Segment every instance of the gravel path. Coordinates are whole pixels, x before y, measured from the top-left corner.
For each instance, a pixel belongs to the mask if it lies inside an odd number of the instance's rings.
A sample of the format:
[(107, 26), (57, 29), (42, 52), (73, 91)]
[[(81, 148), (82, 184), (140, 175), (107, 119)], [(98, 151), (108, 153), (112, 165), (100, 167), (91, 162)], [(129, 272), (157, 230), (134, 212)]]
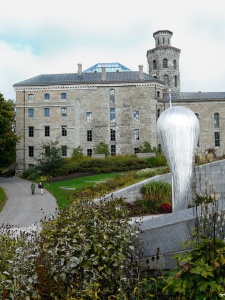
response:
[(41, 219), (46, 216), (49, 216), (55, 212), (57, 208), (57, 204), (55, 199), (48, 191), (44, 189), (44, 195), (40, 195), (39, 190), (36, 183), (35, 195), (31, 195), (31, 190), (30, 188), (31, 182), (17, 177), (1, 178), (0, 176), (0, 185), (4, 190), (8, 198), (3, 209), (0, 213), (0, 227), (3, 223), (18, 227), (26, 228), (36, 223), (39, 223)]

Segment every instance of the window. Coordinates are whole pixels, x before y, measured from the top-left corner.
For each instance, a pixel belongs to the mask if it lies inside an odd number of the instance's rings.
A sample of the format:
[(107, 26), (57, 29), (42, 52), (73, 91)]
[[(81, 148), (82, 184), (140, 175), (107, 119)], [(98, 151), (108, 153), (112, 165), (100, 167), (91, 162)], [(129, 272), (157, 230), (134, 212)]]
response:
[(61, 108), (61, 115), (63, 116), (67, 116), (67, 108)]
[(112, 126), (110, 129), (110, 133), (111, 141), (115, 141), (115, 126)]
[(140, 152), (139, 149), (140, 148), (134, 148), (134, 152), (135, 154)]
[(67, 147), (68, 146), (65, 145), (61, 146), (61, 153), (63, 157), (66, 157), (67, 155)]
[(34, 155), (34, 147), (33, 146), (29, 146), (28, 149), (28, 153), (29, 157), (33, 157)]
[(32, 94), (28, 94), (28, 100), (34, 100), (34, 95)]
[(169, 85), (169, 79), (168, 75), (164, 75), (164, 83), (165, 85)]
[(44, 117), (49, 117), (50, 115), (50, 109), (48, 108), (44, 108)]
[(115, 122), (115, 108), (110, 108), (110, 122)]
[(139, 129), (134, 129), (134, 140), (139, 140)]
[(50, 126), (45, 126), (44, 129), (44, 135), (45, 137), (49, 137), (50, 135)]
[(45, 93), (44, 95), (44, 99), (47, 100), (51, 99), (50, 98), (50, 94), (49, 93)]
[(177, 63), (175, 59), (173, 62), (174, 69), (178, 68), (177, 67)]
[(116, 146), (115, 145), (111, 145), (111, 156), (115, 156), (116, 154)]
[(28, 169), (34, 169), (34, 164), (28, 164)]
[(66, 93), (61, 93), (61, 99), (66, 99), (67, 97)]
[(67, 136), (67, 126), (63, 126), (61, 127), (62, 129), (62, 136)]
[(218, 132), (214, 132), (215, 143), (215, 147), (220, 147), (220, 133)]
[(116, 90), (112, 89), (110, 91), (110, 104), (115, 104), (115, 91)]
[(153, 62), (153, 70), (156, 70), (157, 68), (157, 64), (155, 59)]
[(214, 113), (214, 128), (219, 128), (219, 113)]
[(165, 44), (165, 38), (163, 38), (163, 44)]
[(177, 76), (174, 76), (174, 87), (177, 87)]
[(157, 120), (160, 116), (160, 109), (157, 109)]
[(160, 91), (157, 91), (157, 98), (160, 98)]
[(92, 130), (87, 130), (87, 141), (92, 141)]
[(133, 119), (135, 122), (139, 122), (140, 121), (139, 118), (139, 111), (134, 111), (133, 114)]
[(87, 149), (87, 156), (92, 156), (92, 149)]
[(33, 126), (29, 126), (28, 129), (28, 136), (30, 137), (34, 137), (34, 127)]
[(163, 68), (168, 68), (168, 60), (167, 59), (163, 59)]
[(86, 112), (86, 121), (87, 123), (91, 123), (92, 119), (92, 113), (90, 112)]
[(28, 111), (28, 117), (34, 117), (34, 109), (33, 108), (29, 108)]
[(46, 156), (50, 156), (50, 146), (45, 146), (44, 151), (45, 149), (45, 154)]
[[(199, 121), (199, 115), (200, 114), (196, 113), (195, 114)], [(199, 147), (199, 138), (197, 142), (197, 147)]]

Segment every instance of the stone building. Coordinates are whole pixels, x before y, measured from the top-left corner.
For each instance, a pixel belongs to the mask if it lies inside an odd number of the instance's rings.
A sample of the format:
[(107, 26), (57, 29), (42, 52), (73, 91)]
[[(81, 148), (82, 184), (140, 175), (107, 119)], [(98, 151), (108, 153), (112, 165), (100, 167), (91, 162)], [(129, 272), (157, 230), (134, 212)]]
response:
[(52, 142), (57, 141), (62, 150), (62, 157), (71, 157), (74, 148), (82, 146), (84, 155), (94, 155), (96, 146), (101, 142), (107, 143), (112, 155), (139, 153), (139, 148), (147, 141), (154, 147), (158, 145), (156, 133), (156, 122), (160, 113), (168, 107), (168, 95), (171, 95), (173, 105), (180, 105), (188, 107), (194, 111), (199, 118), (200, 126), (199, 150), (214, 148), (222, 154), (225, 147), (224, 134), (225, 98), (225, 93), (186, 93), (180, 92), (180, 74), (179, 67), (180, 49), (171, 46), (172, 31), (162, 30), (154, 33), (155, 43), (155, 48), (147, 51), (147, 60), (149, 68), (149, 74), (143, 73), (143, 65), (138, 65), (139, 71), (132, 71), (118, 63), (99, 63), (84, 71), (81, 64), (78, 64), (77, 72), (68, 74), (43, 74), (14, 84), (16, 95), (16, 109), (17, 135), (20, 136), (20, 141), (17, 145), (17, 173), (36, 164), (36, 159), (40, 157), (43, 145), (47, 146)]

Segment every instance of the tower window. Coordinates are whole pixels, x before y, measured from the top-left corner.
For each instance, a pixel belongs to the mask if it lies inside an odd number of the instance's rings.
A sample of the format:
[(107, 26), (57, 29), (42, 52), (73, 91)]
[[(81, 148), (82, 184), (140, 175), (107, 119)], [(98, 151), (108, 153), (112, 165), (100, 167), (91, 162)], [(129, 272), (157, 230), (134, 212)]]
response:
[(163, 68), (168, 68), (168, 61), (165, 57), (165, 59), (163, 59)]
[(164, 83), (165, 85), (169, 85), (169, 79), (168, 75), (164, 75)]
[(176, 69), (177, 68), (177, 64), (175, 59), (173, 62), (174, 69)]
[(157, 63), (155, 59), (153, 62), (153, 70), (156, 70), (157, 68)]
[(177, 76), (174, 76), (174, 87), (177, 87)]

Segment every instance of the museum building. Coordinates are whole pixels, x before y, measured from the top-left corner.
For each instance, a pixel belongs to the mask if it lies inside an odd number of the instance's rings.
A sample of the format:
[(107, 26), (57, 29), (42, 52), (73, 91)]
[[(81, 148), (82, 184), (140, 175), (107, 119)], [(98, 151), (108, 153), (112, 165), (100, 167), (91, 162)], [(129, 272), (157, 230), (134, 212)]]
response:
[(137, 66), (138, 71), (132, 71), (119, 63), (99, 63), (83, 71), (82, 64), (77, 64), (77, 73), (59, 74), (43, 74), (20, 82), (13, 85), (16, 95), (16, 133), (20, 138), (16, 151), (17, 173), (35, 165), (42, 151), (42, 146), (48, 146), (52, 142), (58, 141), (63, 157), (71, 157), (74, 149), (80, 146), (84, 149), (82, 154), (91, 156), (95, 154), (95, 148), (101, 141), (108, 145), (111, 155), (120, 155), (138, 153), (140, 148), (147, 140), (154, 148), (158, 145), (156, 130), (157, 117), (170, 105), (168, 99), (171, 94), (172, 105), (186, 106), (192, 110), (198, 117), (200, 124), (199, 150), (215, 149), (219, 155), (222, 155), (225, 148), (225, 120), (225, 92), (206, 93), (202, 92), (180, 92), (180, 79), (179, 62), (181, 50), (171, 46), (172, 31), (160, 30), (153, 34), (155, 41), (155, 48), (147, 51), (147, 58), (149, 74), (143, 72), (143, 65)]

